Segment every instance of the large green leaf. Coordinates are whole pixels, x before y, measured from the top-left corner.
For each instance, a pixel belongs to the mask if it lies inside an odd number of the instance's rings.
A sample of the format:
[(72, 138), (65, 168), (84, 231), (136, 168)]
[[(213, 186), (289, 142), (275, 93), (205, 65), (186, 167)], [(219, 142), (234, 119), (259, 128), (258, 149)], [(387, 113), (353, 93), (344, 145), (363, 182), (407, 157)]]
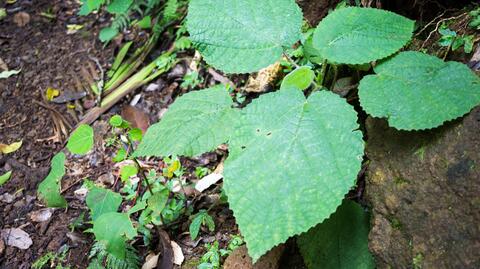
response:
[[(335, 94), (328, 92), (315, 92), (307, 100), (300, 90), (293, 88), (287, 88), (277, 92), (264, 95), (255, 100), (243, 110), (235, 112), (237, 116), (224, 117), (225, 110), (230, 111), (230, 99), (219, 102), (214, 99), (222, 98), (222, 94), (212, 95), (215, 90), (206, 90), (193, 93), (195, 98), (191, 98), (186, 95), (177, 100), (161, 122), (169, 120), (159, 127), (150, 127), (137, 155), (162, 156), (173, 154), (192, 156), (205, 151), (213, 149), (220, 143), (229, 142), (229, 156), (225, 162), (224, 179), (224, 187), (242, 233), (248, 245), (250, 255), (256, 260), (269, 249), (292, 236), (306, 231), (329, 216), (340, 204), (344, 196), (354, 184), (361, 163), (363, 152), (362, 134), (358, 130), (357, 117), (352, 107)], [(193, 109), (201, 106), (206, 101), (216, 104), (217, 109), (206, 109), (213, 112), (206, 115)], [(215, 123), (215, 128), (209, 128), (211, 121)], [(208, 129), (208, 135), (203, 134)]]
[(294, 0), (237, 0), (233, 1), (215, 0), (191, 0), (187, 20), (187, 27), (190, 33), (190, 38), (208, 63), (219, 69), (228, 73), (245, 73), (257, 71), (271, 64), (280, 59), (284, 49), (290, 47), (300, 39), (302, 20), (302, 12)]
[(94, 221), (103, 214), (111, 212), (116, 212), (122, 201), (121, 195), (110, 190), (105, 189), (97, 187), (93, 187), (89, 192), (86, 198), (86, 203), (91, 211), (91, 217), (92, 221)]
[(106, 250), (115, 257), (119, 259), (125, 259), (125, 253), (126, 245), (125, 241), (128, 239), (133, 239), (137, 234), (137, 232), (129, 218), (128, 214), (124, 213), (111, 212), (101, 215), (93, 224), (93, 232), (97, 241), (101, 242), (106, 245)]
[(286, 89), (277, 92), (264, 95), (254, 101), (242, 111), (243, 121), (229, 147), (229, 156), (225, 162), (224, 179), (224, 188), (240, 229), (247, 243), (249, 253), (254, 261), (274, 246), (285, 241), (292, 236), (306, 231), (330, 216), (340, 204), (345, 195), (355, 183), (356, 176), (360, 168), (363, 154), (362, 133), (358, 131), (357, 116), (352, 107), (339, 97), (331, 92), (315, 92), (306, 100), (300, 90)]
[(219, 85), (206, 90), (190, 92), (184, 95), (171, 105), (169, 109), (159, 123), (153, 125), (148, 129), (142, 142), (134, 154), (136, 156), (168, 156), (174, 154), (181, 155), (194, 156), (214, 149), (219, 145), (228, 141), (229, 136), (233, 131), (233, 123), (236, 119), (235, 116), (238, 112), (232, 108), (233, 102), (224, 85)]
[(39, 198), (43, 200), (47, 207), (66, 207), (67, 203), (65, 199), (61, 196), (60, 191), (60, 182), (65, 173), (65, 169), (64, 165), (65, 161), (65, 155), (62, 151), (53, 157), (51, 163), (51, 169), (48, 175), (40, 184), (38, 188), (38, 194)]
[(359, 90), (360, 101), (363, 108), (372, 116), (388, 118), (389, 124), (397, 129), (412, 130), (434, 128), (446, 121), (454, 119), (467, 113), (474, 107), (480, 103), (480, 79), (463, 64), (456, 62), (443, 62), (441, 59), (418, 52), (403, 52), (390, 59), (386, 60), (375, 67), (376, 75), (365, 76), (360, 83)]
[(86, 154), (92, 148), (94, 141), (94, 133), (93, 128), (86, 124), (82, 124), (72, 133), (70, 137), (66, 146), (71, 153), (78, 154)]
[(313, 45), (319, 52), (321, 57), (335, 63), (350, 64), (362, 64), (381, 59), (393, 54), (400, 49), (411, 39), (414, 28), (414, 21), (391, 12), (377, 9), (369, 8), (348, 7), (335, 10), (320, 22), (313, 36)]
[(372, 269), (376, 267), (373, 258), (368, 249), (368, 235), (370, 227), (368, 215), (364, 211), (357, 203), (345, 199), (343, 203), (331, 217), (302, 235), (298, 237), (297, 242), (303, 257), (308, 268), (315, 269), (321, 268), (326, 269)]

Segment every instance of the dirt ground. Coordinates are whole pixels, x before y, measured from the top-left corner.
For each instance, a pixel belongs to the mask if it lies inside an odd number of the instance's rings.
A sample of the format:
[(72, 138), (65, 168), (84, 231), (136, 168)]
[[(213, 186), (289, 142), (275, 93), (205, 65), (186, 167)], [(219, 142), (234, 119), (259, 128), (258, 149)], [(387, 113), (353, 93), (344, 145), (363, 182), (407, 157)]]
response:
[[(62, 92), (79, 92), (78, 79), (82, 79), (81, 67), (86, 66), (100, 73), (97, 62), (107, 71), (119, 46), (114, 42), (105, 48), (98, 39), (99, 29), (108, 23), (108, 18), (97, 15), (82, 17), (76, 15), (79, 7), (77, 1), (19, 1), (14, 5), (6, 5), (9, 16), (0, 22), (0, 57), (10, 70), (21, 70), (20, 74), (0, 81), (0, 142), (8, 144), (22, 140), (24, 145), (13, 154), (0, 156), (0, 174), (10, 170), (14, 171), (10, 180), (0, 188), (0, 228), (21, 228), (30, 235), (34, 245), (23, 251), (13, 247), (0, 247), (0, 268), (29, 268), (35, 260), (50, 251), (55, 252), (68, 248), (68, 254), (63, 264), (75, 268), (86, 268), (88, 264), (88, 254), (93, 243), (92, 238), (70, 228), (71, 223), (87, 211), (87, 207), (74, 193), (82, 184), (84, 177), (95, 179), (112, 176), (112, 152), (108, 149), (97, 150), (86, 156), (66, 163), (67, 174), (62, 180), (62, 193), (68, 201), (68, 210), (55, 210), (52, 217), (46, 222), (38, 223), (31, 221), (29, 215), (44, 208), (36, 198), (37, 185), (48, 175), (51, 157), (62, 149), (69, 132), (86, 110), (85, 103), (76, 103), (75, 109), (69, 109), (66, 104), (57, 104), (46, 101), (47, 88), (58, 89)], [(181, 91), (178, 80), (184, 76), (188, 59), (192, 59), (193, 55), (182, 55), (186, 60), (175, 67), (168, 73), (156, 80), (157, 90), (142, 92), (141, 98), (136, 107), (146, 114), (149, 122), (156, 122), (165, 109)], [(217, 233), (202, 241), (207, 242), (217, 240), (222, 247), (228, 242), (230, 234), (238, 233), (231, 211), (226, 208), (219, 208), (213, 211), (217, 222)], [(181, 245), (187, 259), (201, 256), (204, 251), (203, 247), (197, 247), (198, 242), (191, 242), (188, 235), (181, 234), (188, 229), (188, 221), (169, 231), (173, 239)], [(93, 125), (96, 135), (96, 144), (102, 145), (110, 130), (107, 122), (111, 115), (123, 113), (133, 95), (116, 105)], [(212, 153), (198, 159), (182, 160), (184, 166), (191, 173), (197, 165), (216, 166), (223, 156)], [(68, 24), (83, 24), (84, 28), (73, 34), (67, 34)], [(14, 15), (22, 11), (29, 15), (25, 23), (15, 21)], [(150, 250), (136, 243), (142, 257)], [(45, 17), (44, 13), (55, 14), (54, 18)], [(166, 44), (160, 43), (160, 48)]]
[[(28, 219), (27, 214), (40, 208), (36, 196), (36, 186), (48, 174), (51, 157), (63, 147), (64, 134), (57, 129), (54, 121), (58, 121), (57, 113), (63, 114), (69, 125), (73, 126), (77, 120), (67, 112), (66, 106), (49, 104), (47, 109), (44, 104), (46, 88), (67, 89), (75, 89), (73, 76), (78, 76), (80, 66), (86, 64), (90, 57), (96, 57), (103, 63), (111, 57), (112, 50), (104, 50), (95, 37), (96, 27), (89, 19), (72, 16), (77, 8), (72, 1), (37, 1), (33, 4), (26, 1), (19, 1), (15, 8), (30, 15), (29, 22), (21, 28), (13, 20), (13, 15), (0, 22), (0, 57), (10, 69), (21, 70), (21, 74), (0, 82), (1, 95), (0, 102), (0, 137), (3, 143), (23, 141), (22, 148), (13, 154), (0, 157), (0, 172), (13, 169), (13, 175), (10, 181), (0, 188), (0, 193), (14, 194), (14, 200), (10, 203), (0, 202), (1, 213), (0, 227), (21, 227), (32, 237), (33, 245), (28, 250), (22, 251), (8, 246), (0, 257), (1, 268), (30, 268), (31, 263), (48, 251), (56, 251), (63, 245), (68, 244), (69, 223), (80, 215), (83, 206), (70, 206), (68, 211), (56, 210), (50, 221), (40, 224), (35, 224)], [(72, 267), (81, 267), (88, 263), (86, 254), (89, 250), (89, 240), (80, 235), (77, 246), (71, 249), (67, 258)], [(85, 22), (89, 26), (80, 34), (66, 35), (66, 24), (77, 24)], [(39, 14), (50, 10), (56, 14), (56, 19), (52, 20)], [(64, 186), (69, 186), (73, 178), (66, 178)], [(67, 191), (67, 197), (73, 194)]]

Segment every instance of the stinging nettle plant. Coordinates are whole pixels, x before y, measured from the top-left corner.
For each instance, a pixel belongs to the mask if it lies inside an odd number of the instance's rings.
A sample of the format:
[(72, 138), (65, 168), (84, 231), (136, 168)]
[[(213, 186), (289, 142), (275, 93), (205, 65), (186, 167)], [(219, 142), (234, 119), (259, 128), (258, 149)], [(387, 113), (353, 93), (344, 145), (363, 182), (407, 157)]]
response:
[[(175, 155), (194, 156), (213, 150), (222, 143), (228, 143), (229, 155), (225, 162), (224, 175), (224, 188), (240, 229), (246, 241), (249, 253), (255, 261), (274, 246), (286, 241), (289, 237), (303, 233), (330, 217), (342, 203), (346, 193), (354, 187), (364, 154), (364, 146), (356, 112), (344, 99), (319, 85), (307, 97), (303, 91), (313, 84), (315, 73), (310, 67), (302, 66), (287, 75), (278, 91), (262, 95), (242, 109), (236, 108), (225, 86), (221, 84), (205, 90), (190, 92), (178, 98), (160, 122), (150, 127), (134, 156), (164, 156)], [(386, 118), (392, 127), (402, 130), (420, 130), (433, 128), (467, 113), (480, 102), (480, 79), (463, 64), (443, 61), (435, 57), (412, 51), (396, 53), (411, 40), (415, 22), (391, 12), (369, 8), (346, 7), (332, 11), (316, 28), (311, 39), (310, 54), (316, 54), (317, 64), (333, 64), (362, 65), (377, 61), (373, 74), (363, 77), (359, 86), (360, 105), (371, 116)], [(254, 72), (278, 61), (284, 53), (300, 40), (303, 17), (301, 10), (294, 0), (238, 0), (234, 1), (214, 0), (191, 0), (187, 20), (190, 38), (207, 63), (227, 73), (243, 73)], [(360, 248), (361, 253), (349, 253), (348, 256), (362, 256), (368, 249)], [(304, 245), (308, 238), (302, 236), (299, 242)]]

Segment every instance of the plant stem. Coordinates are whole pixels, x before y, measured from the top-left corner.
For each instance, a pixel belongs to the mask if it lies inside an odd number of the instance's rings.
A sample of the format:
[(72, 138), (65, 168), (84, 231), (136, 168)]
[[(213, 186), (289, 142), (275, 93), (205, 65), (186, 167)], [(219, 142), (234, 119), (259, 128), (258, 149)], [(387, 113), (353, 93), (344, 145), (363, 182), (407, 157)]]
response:
[(283, 56), (293, 65), (296, 67), (294, 68), (299, 68), (299, 66), (287, 53), (283, 52)]
[(321, 77), (319, 82), (320, 86), (324, 86), (324, 82), (326, 74), (327, 68), (328, 63), (327, 60), (324, 60), (322, 64), (322, 66), (320, 74)]
[(145, 182), (150, 193), (150, 194), (154, 195), (153, 194), (152, 188), (149, 182), (147, 177), (146, 177), (144, 173), (144, 169), (141, 166), (137, 159), (137, 158), (134, 157), (133, 159), (137, 166), (138, 166), (140, 174), (142, 178)]

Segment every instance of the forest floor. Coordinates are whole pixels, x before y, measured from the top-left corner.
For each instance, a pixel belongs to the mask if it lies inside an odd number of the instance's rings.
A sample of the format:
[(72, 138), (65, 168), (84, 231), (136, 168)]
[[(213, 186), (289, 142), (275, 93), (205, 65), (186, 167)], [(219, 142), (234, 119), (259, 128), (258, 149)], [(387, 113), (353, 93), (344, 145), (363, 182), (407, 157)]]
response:
[[(0, 187), (0, 228), (19, 228), (27, 233), (33, 244), (26, 249), (7, 246), (0, 239), (0, 268), (30, 268), (35, 261), (49, 252), (60, 253), (65, 250), (64, 260), (59, 263), (72, 268), (86, 268), (89, 263), (89, 255), (93, 242), (92, 236), (73, 228), (72, 224), (89, 211), (80, 192), (85, 177), (94, 180), (114, 189), (120, 189), (115, 184), (119, 176), (118, 168), (112, 160), (114, 152), (103, 146), (110, 136), (111, 130), (108, 120), (112, 115), (119, 114), (139, 125), (146, 125), (157, 122), (174, 99), (190, 89), (181, 86), (185, 74), (190, 72), (195, 52), (189, 51), (180, 56), (182, 60), (167, 73), (118, 103), (94, 123), (96, 149), (85, 156), (66, 162), (67, 174), (62, 180), (62, 193), (68, 202), (68, 209), (46, 210), (37, 196), (38, 184), (49, 174), (51, 157), (64, 148), (69, 133), (90, 106), (84, 99), (68, 103), (55, 103), (47, 100), (47, 89), (58, 89), (61, 94), (72, 94), (78, 92), (80, 75), (84, 66), (97, 75), (101, 70), (108, 70), (121, 44), (119, 39), (105, 47), (98, 39), (98, 32), (109, 20), (103, 13), (82, 17), (76, 15), (79, 8), (77, 1), (28, 1), (18, 0), (15, 5), (0, 5), (7, 8), (8, 16), (0, 21), (0, 72), (4, 66), (11, 70), (21, 70), (19, 74), (6, 79), (0, 79), (0, 143), (8, 144), (22, 140), (21, 148), (10, 154), (0, 155), (0, 175), (13, 169), (12, 179)], [(188, 234), (188, 219), (167, 231), (171, 240), (179, 244), (187, 261), (197, 260), (206, 252), (205, 243), (219, 242), (220, 248), (226, 248), (233, 235), (239, 234), (232, 212), (224, 205), (216, 206), (220, 197), (219, 188), (212, 188), (204, 193), (194, 193), (189, 197), (198, 209), (209, 208), (216, 225), (215, 233), (204, 230), (199, 239), (193, 241)], [(220, 149), (193, 159), (181, 159), (185, 178), (194, 182), (199, 179), (195, 172), (197, 167), (206, 167), (213, 171), (222, 161), (226, 153)], [(232, 81), (238, 86), (246, 85), (247, 76), (226, 77), (202, 66), (199, 72), (202, 78), (199, 87), (207, 87), (219, 81)], [(288, 243), (281, 262), (283, 268), (305, 268), (293, 244)], [(146, 247), (139, 241), (133, 244), (140, 252), (142, 258), (151, 253), (158, 253), (161, 243), (158, 234), (154, 234), (152, 246)], [(443, 48), (435, 45), (435, 36), (424, 46), (439, 54), (447, 56)], [(468, 63), (471, 59), (463, 53), (450, 53), (449, 57)], [(152, 160), (146, 163), (161, 170), (166, 165), (160, 160)], [(83, 25), (82, 29), (69, 33), (66, 25)], [(130, 33), (133, 37), (123, 36), (134, 40), (140, 38), (136, 33)], [(431, 20), (442, 12), (427, 15)], [(34, 221), (45, 216), (45, 221)], [(358, 197), (363, 195), (360, 187)]]

